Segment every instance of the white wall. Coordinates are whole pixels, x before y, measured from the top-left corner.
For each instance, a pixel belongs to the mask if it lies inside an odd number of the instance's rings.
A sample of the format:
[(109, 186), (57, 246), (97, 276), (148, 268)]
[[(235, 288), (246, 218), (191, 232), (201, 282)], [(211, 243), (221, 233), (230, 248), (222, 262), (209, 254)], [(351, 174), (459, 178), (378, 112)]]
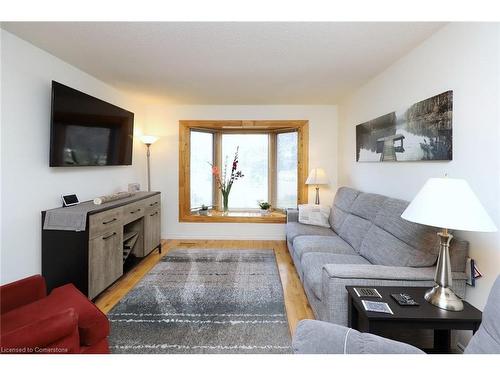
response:
[[(498, 24), (465, 24), (447, 25), (419, 46), (343, 101), (339, 107), (339, 184), (352, 186), (368, 192), (380, 193), (394, 197), (411, 200), (429, 177), (443, 176), (446, 172), (451, 177), (466, 178), (500, 229), (500, 164), (499, 149), (500, 135), (499, 94), (500, 78), (500, 28)], [(450, 89), (454, 91), (453, 136), (453, 162), (371, 163), (355, 163), (355, 125), (443, 92)], [(467, 289), (467, 300), (479, 308), (483, 307), (492, 284), (500, 271), (500, 234), (464, 233), (456, 235), (471, 241), (470, 255), (475, 258), (484, 276), (477, 281), (477, 287)]]
[[(378, 76), (344, 100), (339, 107), (339, 126), (337, 126), (337, 106), (182, 106), (154, 105), (144, 108), (134, 100), (83, 72), (1, 29), (1, 198), (1, 283), (7, 282), (40, 271), (40, 211), (60, 205), (60, 193), (76, 192), (82, 200), (126, 188), (127, 183), (135, 181), (145, 185), (145, 166), (144, 147), (135, 141), (133, 167), (48, 168), (50, 81), (56, 80), (136, 112), (136, 128), (162, 137), (152, 148), (152, 186), (163, 193), (163, 222), (162, 237), (167, 238), (221, 238), (264, 239), (284, 238), (284, 225), (268, 224), (206, 224), (178, 222), (178, 120), (185, 119), (305, 119), (310, 120), (310, 150), (309, 167), (323, 167), (332, 179), (331, 189), (322, 189), (322, 202), (330, 202), (337, 186), (344, 185), (410, 200), (429, 177), (443, 175), (446, 171), (450, 176), (466, 178), (496, 222), (500, 227), (500, 153), (497, 146), (500, 141), (499, 111), (500, 105), (500, 27), (496, 24), (452, 24), (445, 27)], [(442, 92), (449, 89), (454, 90), (454, 161), (446, 163), (355, 163), (355, 125)], [(478, 281), (476, 288), (469, 288), (467, 299), (479, 307), (483, 306), (490, 287), (500, 269), (500, 234), (463, 233), (459, 235), (471, 241), (471, 254), (477, 261), (484, 277)]]
[[(157, 105), (146, 108), (146, 126), (147, 132), (161, 137), (159, 141), (152, 146), (152, 189), (161, 191), (163, 196), (162, 238), (242, 239), (284, 239), (284, 224), (236, 224), (178, 223), (178, 164), (179, 120), (221, 120), (225, 119), (248, 120), (280, 119), (287, 120), (309, 120), (309, 167), (323, 167), (332, 181), (330, 188), (321, 188), (321, 198), (325, 204), (331, 202), (336, 189), (337, 173), (337, 110), (335, 106), (227, 106), (219, 105), (200, 106), (182, 105), (178, 106)], [(309, 190), (309, 200), (313, 201), (313, 191)]]
[[(337, 173), (337, 108), (333, 106), (170, 106), (155, 104), (146, 108), (131, 98), (57, 58), (1, 29), (1, 178), (1, 283), (9, 282), (41, 271), (41, 240), (40, 231), (42, 210), (59, 206), (61, 193), (75, 192), (84, 201), (99, 195), (126, 189), (128, 182), (140, 182), (145, 188), (145, 147), (136, 140), (134, 144), (133, 166), (118, 167), (52, 168), (48, 167), (50, 101), (51, 80), (55, 80), (132, 111), (136, 114), (135, 127), (140, 134), (147, 127), (147, 132), (162, 137), (152, 148), (152, 188), (163, 193), (163, 238), (282, 239), (284, 235), (284, 224), (206, 224), (178, 222), (178, 121), (184, 119), (305, 119), (310, 121), (310, 167), (323, 167), (333, 181), (331, 187), (321, 189), (323, 202), (330, 202), (336, 189)], [(313, 196), (312, 189), (309, 196), (312, 202)]]
[(140, 106), (111, 87), (7, 32), (1, 29), (1, 166), (2, 170), (1, 193), (2, 203), (1, 234), (1, 283), (12, 281), (41, 271), (41, 211), (59, 206), (61, 193), (75, 192), (81, 200), (87, 200), (96, 196), (126, 189), (129, 182), (139, 182), (145, 185), (145, 147), (136, 141), (134, 145), (133, 165), (120, 167), (49, 168), (49, 132), (51, 81), (55, 80), (132, 111), (136, 113), (136, 129), (141, 127)]

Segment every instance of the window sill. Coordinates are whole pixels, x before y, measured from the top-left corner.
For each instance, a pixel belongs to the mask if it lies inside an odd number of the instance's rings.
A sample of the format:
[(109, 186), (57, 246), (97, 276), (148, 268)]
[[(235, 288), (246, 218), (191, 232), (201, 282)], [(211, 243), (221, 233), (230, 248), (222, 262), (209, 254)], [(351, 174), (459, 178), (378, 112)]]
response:
[(180, 216), (180, 222), (193, 222), (216, 223), (263, 223), (282, 224), (286, 223), (286, 213), (274, 211), (270, 213), (266, 214), (256, 211), (229, 211), (227, 215), (224, 215), (223, 212), (215, 210), (210, 210), (206, 215), (202, 215), (197, 212), (186, 215)]

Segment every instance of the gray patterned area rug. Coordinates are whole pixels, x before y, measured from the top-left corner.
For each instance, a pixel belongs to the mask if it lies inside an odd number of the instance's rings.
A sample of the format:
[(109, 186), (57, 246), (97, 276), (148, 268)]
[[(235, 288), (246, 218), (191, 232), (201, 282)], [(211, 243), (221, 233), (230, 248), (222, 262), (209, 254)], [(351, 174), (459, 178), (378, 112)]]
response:
[(273, 250), (199, 250), (189, 249), (172, 251), (155, 266), (108, 314), (111, 324), (110, 349), (114, 353), (291, 353), (291, 342), (284, 304), (283, 291)]

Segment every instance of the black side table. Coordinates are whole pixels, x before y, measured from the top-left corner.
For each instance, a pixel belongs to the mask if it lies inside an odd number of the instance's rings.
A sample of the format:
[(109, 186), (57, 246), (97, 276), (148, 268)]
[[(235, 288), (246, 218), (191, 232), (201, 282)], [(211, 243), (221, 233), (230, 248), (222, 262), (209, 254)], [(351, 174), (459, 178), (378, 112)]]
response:
[[(355, 286), (346, 286), (348, 294), (348, 326), (362, 332), (382, 334), (396, 330), (401, 331), (405, 330), (410, 331), (421, 329), (432, 329), (434, 333), (434, 348), (428, 352), (439, 353), (449, 353), (451, 348), (451, 330), (471, 330), (475, 333), (481, 324), (482, 312), (463, 300), (465, 310), (458, 312), (443, 310), (425, 301), (424, 294), (429, 288), (425, 287), (375, 287), (383, 298), (358, 297), (354, 290)], [(371, 312), (365, 310), (360, 300), (387, 302), (394, 314)], [(420, 306), (400, 306), (390, 295), (396, 293), (408, 293)], [(366, 288), (371, 286), (361, 286)]]

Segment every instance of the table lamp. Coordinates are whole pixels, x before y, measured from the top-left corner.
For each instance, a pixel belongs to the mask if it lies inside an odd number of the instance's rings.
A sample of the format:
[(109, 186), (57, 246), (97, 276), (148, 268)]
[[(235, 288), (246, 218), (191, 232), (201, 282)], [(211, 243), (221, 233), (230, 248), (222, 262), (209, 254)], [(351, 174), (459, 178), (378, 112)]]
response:
[(325, 185), (329, 184), (329, 181), (327, 176), (323, 169), (319, 168), (315, 168), (311, 170), (306, 182), (307, 185), (316, 185), (315, 189), (316, 189), (315, 205), (319, 205), (320, 203), (319, 192), (319, 185)]
[(159, 138), (155, 136), (147, 135), (143, 135), (142, 137), (141, 135), (141, 140), (147, 147), (147, 170), (148, 188), (148, 192), (151, 191), (150, 176), (150, 146), (158, 140)]
[(443, 228), (438, 234), (440, 241), (440, 249), (436, 267), (435, 279), (435, 286), (425, 293), (425, 299), (430, 303), (442, 309), (453, 311), (463, 311), (463, 304), (461, 300), (452, 290), (452, 282), (451, 265), (449, 251), (449, 245), (453, 237), (449, 232), (449, 229), (484, 232), (495, 232), (497, 228), (466, 181), (462, 179), (455, 179), (454, 178), (430, 178), (402, 214), (402, 218), (411, 222)]

